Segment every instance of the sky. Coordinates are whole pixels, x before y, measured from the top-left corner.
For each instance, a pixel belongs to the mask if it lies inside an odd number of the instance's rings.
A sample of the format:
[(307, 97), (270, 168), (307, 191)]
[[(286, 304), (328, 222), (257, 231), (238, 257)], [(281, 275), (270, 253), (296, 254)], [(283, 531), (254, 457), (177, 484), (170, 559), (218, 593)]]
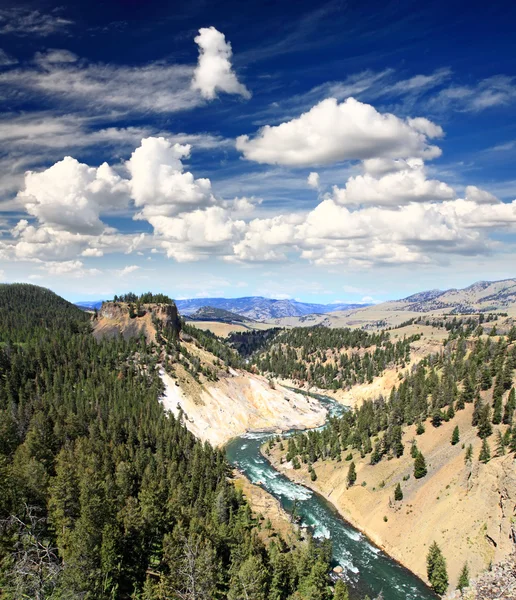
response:
[(2, 0), (0, 14), (0, 280), (44, 285), (73, 301), (108, 298), (127, 291), (162, 291), (176, 298), (256, 295), (316, 302), (381, 302), (426, 289), (462, 287), (482, 279), (493, 280), (515, 277), (516, 211), (516, 68), (515, 3), (503, 0), (491, 3), (450, 0), (425, 3), (410, 0), (386, 1), (275, 2), (118, 0), (61, 4)]

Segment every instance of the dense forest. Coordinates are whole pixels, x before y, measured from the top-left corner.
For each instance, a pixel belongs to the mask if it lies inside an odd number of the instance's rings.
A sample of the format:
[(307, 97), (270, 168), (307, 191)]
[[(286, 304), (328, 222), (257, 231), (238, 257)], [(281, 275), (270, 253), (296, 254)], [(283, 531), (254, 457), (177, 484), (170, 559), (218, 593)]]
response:
[(54, 293), (47, 289), (28, 284), (0, 284), (0, 342), (23, 343), (33, 337), (44, 335), (49, 332), (77, 331), (89, 322), (89, 315), (78, 310), (76, 306), (68, 302)]
[[(328, 574), (331, 549), (327, 543), (319, 544), (312, 540), (290, 547), (279, 537), (267, 546), (258, 537), (259, 524), (246, 501), (231, 483), (229, 466), (223, 452), (197, 440), (173, 415), (165, 413), (159, 401), (162, 385), (156, 367), (160, 353), (143, 338), (96, 341), (91, 334), (83, 312), (60, 300), (46, 290), (32, 286), (4, 287), (2, 303), (11, 307), (8, 318), (2, 320), (0, 358), (0, 587), (3, 599), (73, 599), (211, 600), (216, 599), (330, 600), (334, 594)], [(348, 597), (341, 583), (336, 587), (335, 598)]]
[[(399, 366), (403, 368), (410, 358), (410, 344), (419, 338), (418, 334), (392, 343), (388, 332), (368, 333), (359, 329), (312, 327), (310, 328), (296, 328), (281, 331), (271, 338), (266, 339), (265, 347), (252, 355), (251, 362), (263, 373), (291, 379), (301, 383), (307, 382), (323, 389), (346, 389), (358, 383), (370, 382), (389, 366)], [(257, 339), (263, 340), (265, 335)]]
[[(358, 450), (362, 457), (370, 455), (370, 463), (374, 465), (385, 457), (400, 457), (406, 450), (402, 441), (403, 426), (417, 424), (417, 435), (423, 435), (427, 426), (439, 427), (443, 421), (449, 421), (469, 403), (473, 403), (472, 425), (477, 427), (478, 436), (483, 439), (483, 452), (479, 459), (488, 462), (492, 451), (488, 438), (495, 433), (493, 425), (506, 425), (497, 429), (493, 451), (503, 454), (507, 451), (516, 452), (516, 427), (513, 423), (516, 404), (513, 376), (516, 365), (516, 346), (512, 341), (512, 336), (481, 336), (479, 330), (473, 336), (468, 325), (466, 328), (454, 328), (442, 352), (428, 356), (407, 372), (398, 386), (393, 387), (388, 398), (380, 397), (375, 400), (365, 401), (361, 406), (339, 418), (330, 418), (330, 426), (323, 430), (297, 434), (280, 443), (287, 443), (286, 458), (294, 461), (294, 468), (300, 468), (303, 462), (315, 478), (311, 464), (324, 459), (351, 460), (350, 449)], [(409, 450), (415, 461), (415, 477), (426, 475), (424, 460), (415, 443)], [(450, 443), (459, 443), (459, 433), (457, 428)], [(471, 449), (465, 448), (466, 460), (472, 460)]]

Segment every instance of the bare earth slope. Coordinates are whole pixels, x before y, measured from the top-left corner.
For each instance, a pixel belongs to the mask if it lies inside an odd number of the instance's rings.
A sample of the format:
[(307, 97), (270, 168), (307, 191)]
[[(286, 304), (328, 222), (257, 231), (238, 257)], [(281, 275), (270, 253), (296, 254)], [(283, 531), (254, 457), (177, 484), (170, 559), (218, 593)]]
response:
[(217, 446), (222, 445), (234, 437), (251, 430), (265, 430), (278, 431), (290, 429), (301, 429), (319, 426), (325, 422), (326, 412), (317, 401), (277, 385), (273, 389), (265, 378), (231, 369), (230, 374), (223, 377), (216, 382), (207, 382), (201, 386), (191, 381), (172, 379), (167, 373), (161, 373), (165, 388), (163, 403), (166, 408), (178, 415), (178, 405), (183, 412), (186, 426), (198, 437)]
[[(392, 556), (424, 579), (426, 578), (426, 554), (431, 543), (435, 540), (443, 550), (447, 561), (451, 587), (455, 587), (461, 567), (467, 559), (472, 577), (476, 576), (494, 563), (506, 557), (514, 549), (513, 522), (516, 518), (516, 473), (514, 455), (507, 455), (492, 459), (487, 465), (478, 462), (481, 442), (471, 424), (472, 406), (467, 404), (466, 410), (459, 412), (454, 419), (435, 429), (427, 421), (425, 434), (415, 436), (415, 425), (406, 429), (403, 439), (406, 446), (404, 455), (400, 459), (384, 460), (373, 467), (355, 451), (352, 456), (357, 466), (357, 482), (352, 488), (347, 487), (347, 474), (349, 461), (314, 463), (317, 480), (312, 482), (306, 468), (294, 470), (290, 463), (279, 464), (279, 456), (277, 447), (272, 453), (273, 464), (288, 476), (321, 493), (334, 504), (342, 515)], [(413, 476), (413, 460), (410, 455), (408, 442), (415, 438), (427, 461), (428, 476), (416, 481)], [(473, 464), (465, 464), (463, 444), (473, 444)], [(450, 441), (454, 426), (459, 425), (462, 442), (452, 447)], [(404, 497), (402, 502), (394, 502), (393, 496), (396, 483), (401, 483)], [(493, 454), (494, 445), (490, 437)]]

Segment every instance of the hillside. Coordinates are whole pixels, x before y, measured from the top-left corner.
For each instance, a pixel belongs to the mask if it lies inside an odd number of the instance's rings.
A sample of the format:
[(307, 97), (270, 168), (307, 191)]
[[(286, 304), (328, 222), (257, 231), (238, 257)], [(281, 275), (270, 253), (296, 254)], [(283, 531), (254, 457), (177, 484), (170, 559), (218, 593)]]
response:
[(416, 293), (403, 299), (384, 302), (379, 304), (347, 310), (338, 310), (323, 314), (311, 314), (300, 317), (288, 316), (271, 320), (271, 324), (283, 327), (312, 326), (365, 328), (376, 330), (399, 326), (410, 319), (429, 318), (441, 318), (445, 315), (457, 316), (479, 314), (499, 313), (500, 323), (511, 325), (516, 316), (516, 278), (492, 282), (478, 282), (463, 289), (433, 290)]
[[(464, 563), (468, 563), (471, 576), (475, 577), (515, 551), (516, 475), (514, 468), (516, 445), (515, 408), (516, 328), (507, 336), (486, 336), (467, 328), (459, 328), (451, 334), (445, 345), (393, 382), (389, 391), (361, 404), (352, 412), (332, 421), (330, 428), (320, 433), (310, 432), (273, 445), (267, 450), (274, 464), (290, 477), (320, 492), (332, 502), (347, 519), (393, 556), (420, 576), (426, 579), (426, 556), (431, 543), (437, 542), (446, 558), (450, 583), (454, 588)], [(426, 471), (415, 477), (415, 457), (424, 456)], [(356, 472), (356, 480), (349, 484), (351, 464)], [(393, 493), (399, 484), (402, 500), (396, 500)], [(485, 444), (491, 454), (481, 457)]]
[(88, 316), (75, 306), (48, 289), (30, 284), (0, 284), (0, 341), (27, 342), (32, 336), (64, 330), (77, 329), (80, 324), (86, 325), (89, 320)]
[(252, 323), (254, 320), (224, 309), (207, 306), (203, 306), (194, 312), (188, 315), (188, 319), (192, 321), (213, 321), (233, 324), (237, 323)]
[(161, 367), (160, 374), (166, 389), (162, 399), (163, 405), (177, 416), (181, 410), (187, 428), (200, 438), (219, 446), (235, 436), (252, 429), (280, 431), (288, 429), (314, 427), (323, 424), (327, 412), (313, 400), (271, 383), (267, 379), (242, 369), (243, 363), (238, 353), (208, 331), (202, 331), (188, 322), (181, 327), (175, 304), (140, 304), (138, 313), (128, 302), (104, 302), (94, 320), (94, 336), (98, 339), (123, 337), (126, 341), (143, 335), (148, 343), (157, 345), (157, 364)]

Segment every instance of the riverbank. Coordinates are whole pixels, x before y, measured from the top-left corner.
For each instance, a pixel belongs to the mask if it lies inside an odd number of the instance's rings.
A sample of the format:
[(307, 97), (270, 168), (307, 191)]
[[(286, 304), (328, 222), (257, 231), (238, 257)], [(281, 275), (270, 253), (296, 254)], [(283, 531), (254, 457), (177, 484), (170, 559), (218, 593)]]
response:
[[(236, 469), (233, 472), (232, 482), (237, 489), (241, 490), (244, 496), (248, 501), (255, 516), (261, 519), (261, 527), (259, 535), (263, 542), (268, 543), (280, 536), (292, 547), (299, 543), (299, 537), (298, 535), (299, 527), (293, 524), (289, 515), (282, 507), (280, 503), (276, 498), (261, 487), (252, 483), (246, 476)], [(270, 520), (270, 528), (267, 527), (267, 520)]]
[(173, 412), (176, 416), (182, 411), (184, 424), (194, 435), (204, 441), (208, 441), (214, 446), (222, 446), (232, 439), (249, 431), (266, 431), (279, 433), (286, 430), (315, 428), (325, 423), (328, 412), (317, 400), (277, 384), (271, 384), (265, 377), (229, 368), (229, 373), (220, 374), (218, 381), (199, 383), (180, 365), (176, 365), (176, 378), (172, 377), (162, 369), (160, 374), (165, 390), (161, 400), (165, 409)]
[[(493, 459), (486, 465), (477, 462), (481, 442), (471, 424), (471, 406), (467, 406), (454, 420), (435, 429), (427, 422), (425, 434), (415, 436), (415, 427), (408, 427), (404, 433), (405, 453), (400, 459), (384, 460), (374, 466), (369, 465), (369, 456), (362, 460), (356, 451), (352, 453), (357, 472), (356, 484), (348, 490), (347, 477), (349, 462), (324, 461), (313, 464), (318, 480), (312, 481), (305, 465), (299, 470), (293, 469), (291, 463), (281, 462), (285, 453), (276, 445), (267, 457), (275, 468), (292, 480), (318, 492), (334, 505), (341, 515), (387, 553), (419, 577), (426, 580), (426, 556), (430, 545), (435, 540), (443, 550), (447, 561), (450, 584), (450, 589), (454, 589), (462, 566), (467, 560), (472, 578), (486, 570), (490, 564), (504, 559), (513, 550), (512, 527), (516, 497), (516, 474), (514, 468), (514, 457), (508, 455)], [(417, 437), (418, 446), (426, 457), (428, 468), (428, 476), (415, 481), (409, 442)], [(455, 446), (450, 445), (451, 433), (456, 424), (461, 431), (461, 443)], [(473, 446), (473, 461), (471, 465), (465, 464), (463, 444)], [(394, 488), (398, 482), (402, 487), (404, 497), (402, 502), (394, 502)]]

